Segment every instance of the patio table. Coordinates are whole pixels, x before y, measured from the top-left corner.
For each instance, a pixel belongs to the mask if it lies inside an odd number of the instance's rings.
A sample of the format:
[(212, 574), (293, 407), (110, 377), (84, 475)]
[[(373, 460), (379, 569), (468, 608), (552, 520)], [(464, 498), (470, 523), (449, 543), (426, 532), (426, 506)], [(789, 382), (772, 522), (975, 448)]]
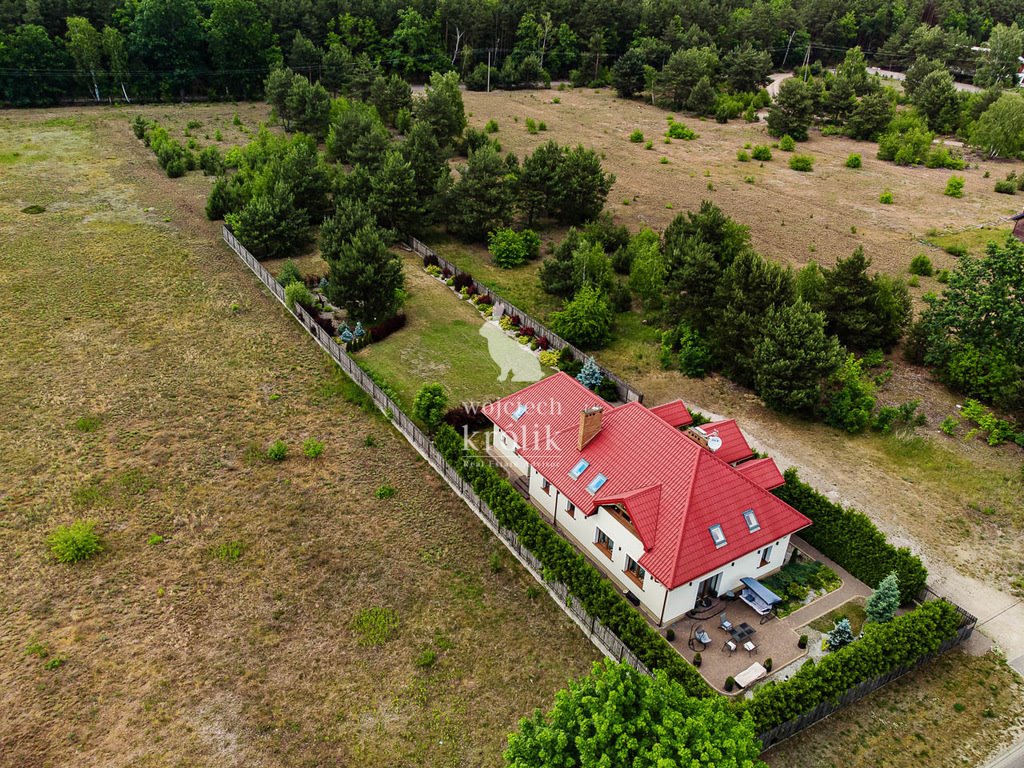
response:
[(729, 634), (738, 645), (748, 639), (753, 635), (756, 634), (756, 630), (745, 622), (737, 626), (735, 626), (729, 630)]

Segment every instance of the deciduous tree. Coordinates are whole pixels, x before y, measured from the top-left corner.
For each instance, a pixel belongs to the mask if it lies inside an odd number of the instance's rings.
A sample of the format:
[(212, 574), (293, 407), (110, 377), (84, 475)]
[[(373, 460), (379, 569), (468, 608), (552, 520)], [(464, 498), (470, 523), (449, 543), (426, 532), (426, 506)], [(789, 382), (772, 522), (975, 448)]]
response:
[(759, 756), (761, 748), (749, 713), (738, 717), (719, 696), (700, 699), (689, 696), (680, 683), (670, 680), (663, 670), (656, 671), (653, 677), (642, 675), (624, 663), (595, 662), (590, 675), (569, 685), (568, 689), (557, 693), (553, 707), (546, 715), (537, 710), (532, 717), (521, 720), (519, 731), (510, 735), (504, 757), (509, 768), (555, 768), (559, 766), (629, 766), (633, 768), (659, 768), (663, 766), (764, 768)]

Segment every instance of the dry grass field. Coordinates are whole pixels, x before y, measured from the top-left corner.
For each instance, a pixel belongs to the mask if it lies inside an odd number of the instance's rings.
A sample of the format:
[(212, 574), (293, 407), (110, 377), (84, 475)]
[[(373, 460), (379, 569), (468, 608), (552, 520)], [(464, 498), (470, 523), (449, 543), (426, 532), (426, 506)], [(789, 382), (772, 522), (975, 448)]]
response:
[(975, 658), (956, 650), (916, 672), (885, 687), (765, 753), (764, 758), (771, 768), (944, 768), (982, 765), (1011, 730), (1019, 732), (1021, 725), (1021, 686), (1016, 674), (991, 655)]
[[(748, 124), (739, 119), (723, 124), (676, 114), (676, 118), (699, 133), (698, 140), (663, 143), (670, 113), (640, 102), (617, 99), (612, 90), (571, 89), (563, 91), (465, 92), (464, 97), (470, 124), (480, 129), (492, 118), (500, 125), (494, 137), (521, 158), (546, 140), (589, 146), (603, 153), (605, 169), (614, 173), (617, 180), (608, 198), (608, 210), (633, 230), (646, 226), (662, 231), (678, 213), (697, 208), (702, 200), (711, 199), (733, 218), (750, 227), (755, 248), (766, 257), (800, 266), (812, 259), (829, 266), (861, 245), (877, 269), (904, 275), (913, 256), (926, 250), (940, 269), (953, 266), (953, 257), (921, 242), (932, 231), (957, 231), (995, 222), (1020, 210), (1020, 199), (994, 193), (994, 182), (1016, 167), (1011, 162), (982, 160), (961, 172), (940, 169), (906, 168), (876, 159), (877, 145), (813, 133), (809, 142), (797, 144), (797, 153), (811, 155), (815, 161), (813, 173), (800, 173), (787, 167), (792, 154), (773, 149), (773, 159), (765, 163), (737, 161), (737, 152), (747, 144), (771, 144), (764, 122)], [(945, 182), (954, 172), (966, 178), (963, 199), (944, 197)], [(850, 153), (861, 153), (864, 167), (853, 171), (843, 165)], [(548, 130), (531, 135), (524, 124), (528, 117), (545, 123)], [(651, 150), (628, 139), (635, 129), (654, 142)], [(893, 192), (895, 204), (882, 205), (878, 197), (886, 188)]]
[[(355, 407), (353, 390), (224, 246), (202, 211), (210, 180), (197, 174), (169, 181), (127, 125), (137, 112), (158, 119), (179, 138), (190, 120), (200, 147), (222, 132), (222, 148), (245, 141), (268, 116), (266, 105), (238, 104), (4, 113), (0, 118), (0, 436), (4, 440), (0, 508), (0, 744), (4, 766), (497, 765), (506, 732), (570, 678), (584, 673), (596, 652), (549, 600), (528, 598), (529, 579), (385, 421)], [(871, 159), (872, 146), (818, 137), (802, 148), (819, 159), (809, 177), (790, 171), (781, 153), (763, 169), (735, 161), (735, 150), (759, 139), (763, 127), (685, 120), (703, 135), (696, 143), (660, 144), (666, 113), (587, 91), (465, 95), (472, 125), (498, 119), (502, 144), (520, 154), (547, 137), (598, 147), (619, 179), (610, 201), (620, 220), (662, 228), (673, 215), (709, 196), (751, 229), (761, 252), (793, 263), (842, 256), (861, 241), (848, 226), (877, 238), (876, 266), (901, 272), (931, 227), (962, 227), (974, 213), (989, 222), (1010, 205), (971, 169), (964, 201), (941, 197), (946, 172), (897, 169)], [(742, 420), (767, 450), (830, 494), (864, 508), (896, 539), (922, 548), (932, 561), (1005, 583), (1019, 568), (1020, 455), (960, 441), (855, 438), (767, 412), (752, 395), (715, 376), (698, 382), (658, 370), (644, 329), (636, 327), (603, 358), (646, 392), (649, 403), (676, 397)], [(957, 652), (766, 753), (772, 766), (975, 765), (1021, 718), (1020, 684), (996, 656), (966, 657)], [(801, 190), (782, 211), (818, 210), (815, 198), (843, 191), (841, 161), (850, 150), (864, 154), (864, 206), (883, 209), (861, 218), (836, 202), (821, 236), (813, 219), (789, 213), (785, 225), (754, 214), (774, 204), (765, 190)], [(71, 567), (52, 563), (44, 539), (55, 526), (82, 517), (96, 520), (107, 550), (96, 559)], [(898, 367), (889, 393), (899, 402), (927, 390), (932, 423), (956, 402), (915, 371)], [(372, 608), (393, 610), (398, 629), (380, 645), (365, 645), (355, 617)], [(376, 361), (397, 368), (412, 360), (409, 386), (422, 365), (406, 335), (422, 327), (413, 319)], [(903, 194), (943, 211), (939, 222), (899, 209)], [(439, 312), (444, 292), (417, 291), (408, 308)], [(269, 463), (261, 453), (275, 439), (287, 440), (291, 452), (283, 463)], [(327, 446), (319, 461), (302, 457), (301, 443), (313, 435)], [(651, 152), (627, 140), (637, 126), (656, 141)], [(877, 206), (877, 183), (894, 189), (897, 206)], [(547, 133), (526, 134), (527, 116), (547, 121)], [(323, 268), (313, 252), (301, 260), (302, 269)], [(396, 489), (391, 499), (375, 497), (382, 484)], [(21, 213), (29, 204), (47, 207), (42, 215)], [(412, 288), (424, 287), (409, 261)]]
[[(497, 765), (506, 732), (594, 660), (596, 652), (551, 601), (527, 597), (530, 580), (467, 509), (384, 421), (347, 402), (350, 391), (313, 345), (223, 245), (201, 211), (209, 178), (166, 179), (149, 151), (129, 133), (132, 110), (4, 113), (0, 121), (0, 438), (4, 443), (0, 486), (0, 761), (5, 766)], [(96, 520), (106, 551), (74, 567), (52, 563), (44, 539), (54, 527), (77, 518)], [(204, 122), (197, 134), (229, 129), (234, 108), (251, 129), (263, 106), (144, 109), (169, 124), (179, 116)], [(372, 608), (392, 610), (398, 628), (380, 645), (367, 645), (353, 621)], [(291, 446), (287, 460), (271, 464), (261, 454), (278, 437)], [(319, 461), (303, 457), (300, 444), (313, 435), (327, 446)], [(396, 489), (392, 498), (376, 498), (382, 484)], [(46, 206), (39, 216), (20, 212), (29, 205)]]

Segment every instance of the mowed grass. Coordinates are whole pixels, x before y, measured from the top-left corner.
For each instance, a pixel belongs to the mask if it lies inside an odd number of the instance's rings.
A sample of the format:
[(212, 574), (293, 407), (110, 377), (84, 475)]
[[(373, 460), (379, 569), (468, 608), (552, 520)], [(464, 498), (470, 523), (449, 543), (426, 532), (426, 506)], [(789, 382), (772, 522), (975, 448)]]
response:
[[(397, 393), (409, 412), (417, 391), (426, 383), (439, 382), (446, 388), (450, 406), (465, 402), (482, 403), (514, 392), (526, 385), (522, 382), (512, 382), (511, 376), (499, 381), (500, 367), (489, 355), (487, 339), (479, 333), (484, 321), (477, 310), (423, 270), (421, 260), (414, 255), (406, 255), (404, 261), (408, 297), (404, 310), (408, 319), (404, 328), (379, 342), (370, 344), (356, 354), (360, 363), (386, 381)], [(550, 369), (542, 369), (545, 374), (553, 373)]]
[(1020, 682), (1015, 673), (992, 652), (977, 658), (958, 650), (945, 655), (867, 697), (766, 752), (763, 757), (772, 768), (916, 768), (923, 765), (936, 768), (984, 764), (986, 758), (1008, 741), (1007, 731), (1020, 725), (1022, 711)]
[[(168, 180), (129, 128), (127, 110), (5, 113), (0, 119), (0, 154), (23, 153), (4, 170), (0, 196), (0, 438), (4, 445), (0, 490), (0, 751), (5, 765), (380, 765), (498, 765), (506, 732), (595, 660), (597, 653), (552, 602), (526, 597), (530, 580), (467, 509), (384, 421), (347, 403), (336, 373), (308, 338), (217, 239), (219, 228), (201, 219), (203, 179)], [(44, 541), (53, 528), (79, 518), (95, 520), (105, 551), (75, 567), (52, 563)], [(357, 617), (373, 611), (396, 617), (379, 645), (366, 645)], [(270, 463), (263, 452), (277, 438), (289, 443), (288, 459)], [(305, 459), (299, 447), (310, 436), (326, 445), (319, 460)], [(74, 117), (75, 125), (46, 125), (53, 116)], [(38, 144), (47, 148), (31, 161), (22, 149)], [(20, 214), (31, 203), (46, 206), (44, 215)], [(380, 500), (374, 493), (385, 482), (396, 492)]]
[(855, 636), (860, 632), (866, 620), (865, 599), (857, 597), (813, 621), (808, 626), (822, 633), (828, 633), (833, 629), (835, 622), (846, 617), (850, 622), (852, 630)]
[[(495, 265), (488, 251), (483, 245), (462, 243), (447, 237), (438, 237), (431, 240), (430, 247), (459, 268), (469, 273), (479, 282), (484, 284), (521, 309), (543, 320), (553, 311), (561, 307), (561, 300), (543, 291), (539, 281), (539, 272), (543, 259), (549, 255), (542, 252), (542, 258), (513, 269), (503, 269)], [(564, 233), (558, 233), (556, 239), (564, 238)], [(547, 232), (544, 236), (551, 237), (553, 233)]]

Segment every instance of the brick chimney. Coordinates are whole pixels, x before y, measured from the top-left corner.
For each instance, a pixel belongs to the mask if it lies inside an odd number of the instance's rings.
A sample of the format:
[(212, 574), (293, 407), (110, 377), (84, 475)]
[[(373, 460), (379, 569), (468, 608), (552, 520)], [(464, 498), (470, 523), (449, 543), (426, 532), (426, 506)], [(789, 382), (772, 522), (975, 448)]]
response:
[(578, 446), (578, 450), (582, 450), (599, 432), (601, 428), (603, 409), (600, 405), (591, 408), (585, 409), (581, 412), (580, 421)]

